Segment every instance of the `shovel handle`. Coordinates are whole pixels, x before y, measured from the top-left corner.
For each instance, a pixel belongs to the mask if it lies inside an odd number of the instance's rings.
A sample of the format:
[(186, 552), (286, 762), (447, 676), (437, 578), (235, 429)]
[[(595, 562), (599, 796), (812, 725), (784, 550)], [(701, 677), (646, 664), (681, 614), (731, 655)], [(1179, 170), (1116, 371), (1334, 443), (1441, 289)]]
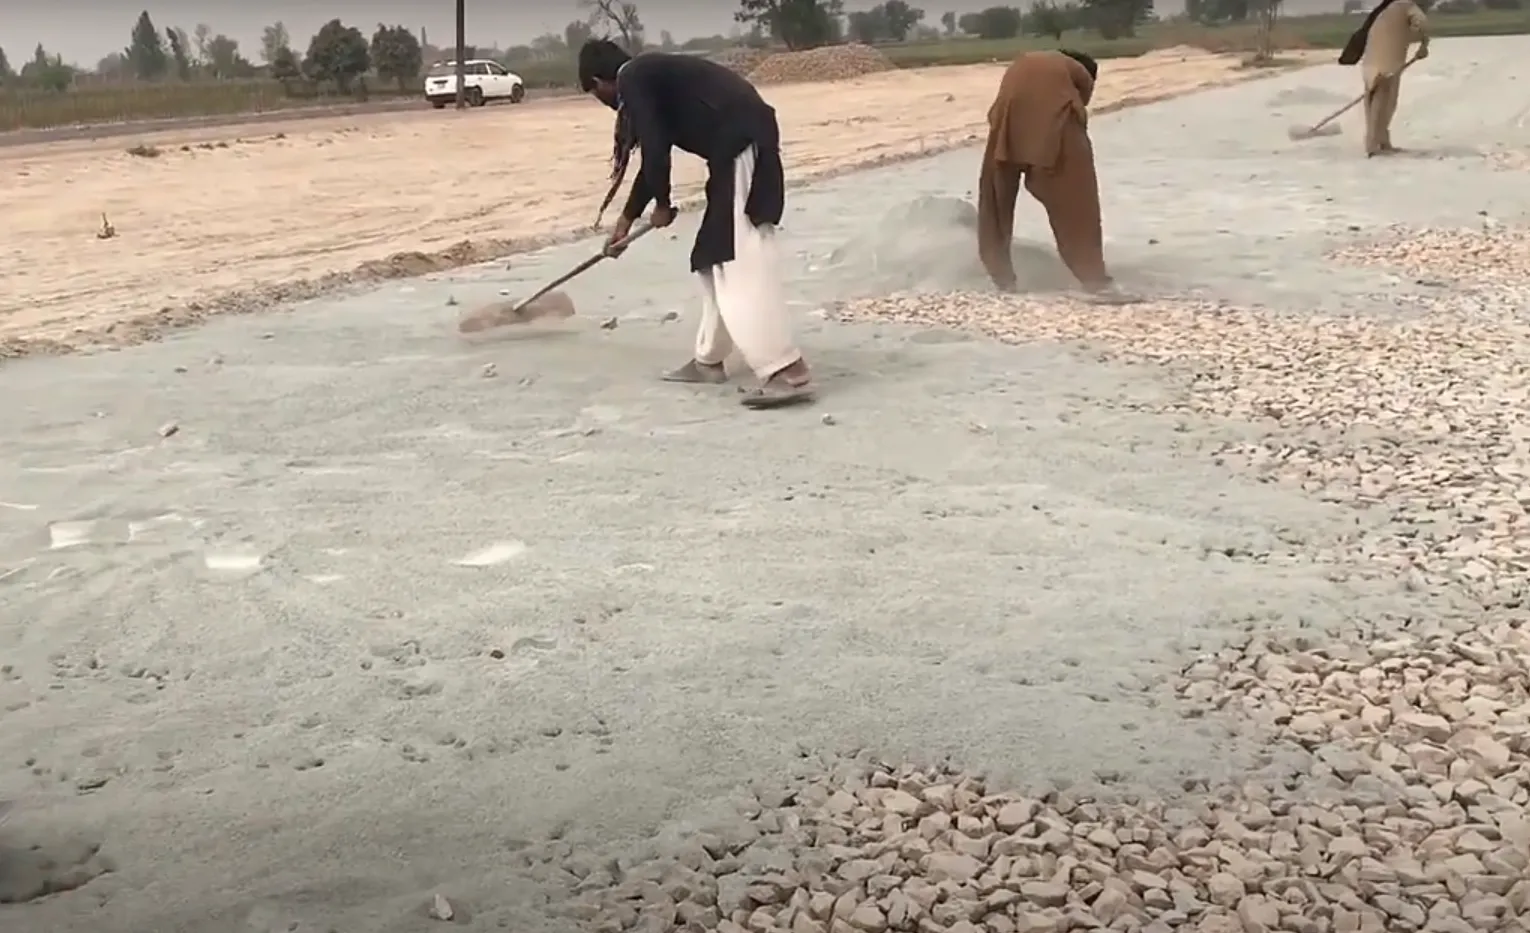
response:
[[(1315, 124), (1306, 131), (1306, 135), (1314, 134), (1364, 101), (1366, 94), (1361, 95), (1327, 117)], [(1416, 53), (1403, 66), (1399, 73), (1405, 71), (1420, 59)]]
[[(548, 284), (531, 296), (517, 305), (510, 313), (517, 314), (539, 299), (575, 278), (603, 260), (609, 258), (606, 253), (606, 247), (602, 247), (601, 251), (583, 261), (568, 272)], [(648, 233), (654, 228), (645, 222), (612, 246), (624, 248)]]

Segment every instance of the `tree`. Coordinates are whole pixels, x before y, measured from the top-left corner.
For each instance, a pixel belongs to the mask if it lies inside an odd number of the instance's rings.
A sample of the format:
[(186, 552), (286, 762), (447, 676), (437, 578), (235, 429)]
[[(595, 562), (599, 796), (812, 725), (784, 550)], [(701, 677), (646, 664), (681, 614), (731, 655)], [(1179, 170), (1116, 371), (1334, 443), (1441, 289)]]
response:
[(225, 79), (243, 76), (251, 70), (249, 63), (240, 55), (237, 41), (219, 33), (208, 40), (206, 50), (207, 59), (206, 64), (214, 77)]
[(1257, 18), (1256, 47), (1252, 60), (1253, 64), (1268, 64), (1274, 61), (1275, 53), (1275, 43), (1274, 32), (1283, 0), (1251, 0)]
[(1152, 0), (1083, 0), (1083, 9), (1090, 25), (1105, 39), (1128, 38), (1136, 35), (1136, 27), (1151, 18), (1153, 11)]
[(886, 0), (882, 5), (883, 17), (886, 22), (889, 35), (893, 40), (901, 42), (906, 40), (912, 30), (922, 22), (925, 14), (923, 9), (911, 7), (906, 0)]
[(371, 65), (368, 44), (357, 28), (344, 25), (339, 19), (333, 19), (322, 26), (312, 39), (302, 69), (316, 81), (333, 81), (341, 92), (349, 93), (352, 81), (369, 70)]
[(735, 14), (735, 20), (742, 24), (750, 24), (762, 35), (769, 35), (792, 50), (812, 48), (832, 43), (839, 39), (842, 32), (843, 0), (739, 0), (740, 8)]
[(167, 27), (166, 32), (166, 37), (174, 65), (177, 78), (182, 81), (188, 81), (191, 76), (192, 64), (189, 57), (188, 48), (188, 41), (183, 30), (175, 27)]
[(110, 80), (123, 80), (129, 77), (132, 71), (130, 63), (123, 52), (112, 52), (98, 60), (93, 70), (97, 76)]
[(941, 18), (941, 23), (945, 33), (948, 36), (954, 36), (957, 31), (957, 14), (952, 11), (946, 11)]
[(14, 84), (17, 77), (3, 49), (4, 48), (0, 48), (0, 85), (9, 85)]
[(592, 36), (592, 29), (589, 22), (582, 20), (568, 22), (563, 33), (563, 41), (567, 50), (576, 51)]
[(600, 34), (616, 41), (631, 54), (636, 54), (642, 50), (644, 41), (644, 29), (636, 4), (625, 0), (579, 0), (580, 7), (588, 11), (587, 20), (593, 34)]
[(262, 32), (261, 49), (261, 61), (268, 66), (274, 65), (278, 53), (283, 49), (290, 49), (290, 36), (286, 26), (280, 21), (264, 28)]
[(962, 29), (985, 39), (1011, 39), (1020, 35), (1022, 15), (1018, 9), (1011, 7), (997, 6), (985, 9), (976, 14), (968, 14), (974, 17)]
[(75, 69), (63, 63), (59, 55), (49, 56), (40, 42), (35, 48), (33, 59), (22, 68), (19, 77), (21, 82), (43, 89), (58, 92), (66, 90), (74, 80)]
[(661, 30), (660, 37), (660, 48), (665, 51), (672, 51), (678, 46), (669, 30)]
[(1242, 23), (1251, 16), (1251, 0), (1186, 0), (1186, 14), (1192, 21), (1205, 25), (1219, 25), (1229, 23)]
[(290, 47), (284, 46), (279, 48), (273, 53), (270, 68), (271, 77), (283, 83), (284, 86), (302, 76), (302, 71), (298, 58)]
[(161, 34), (154, 25), (148, 11), (143, 11), (134, 26), (131, 35), (131, 44), (125, 53), (132, 64), (135, 75), (142, 80), (153, 80), (161, 78), (167, 73), (170, 63)]
[(212, 35), (211, 29), (206, 23), (199, 23), (194, 28), (193, 33), (197, 62), (204, 65), (209, 62), (210, 42)]
[(867, 11), (855, 11), (848, 14), (847, 19), (846, 33), (852, 41), (869, 44), (890, 38), (884, 7), (879, 5)]
[(405, 90), (408, 82), (419, 77), (423, 63), (423, 51), (417, 39), (409, 28), (401, 25), (390, 27), (380, 24), (371, 41), (370, 55), (374, 68), (382, 79), (396, 81), (401, 91)]
[(1069, 18), (1065, 10), (1049, 0), (1041, 0), (1022, 16), (1022, 31), (1028, 35), (1043, 37), (1049, 37), (1059, 41), (1062, 35), (1070, 26)]

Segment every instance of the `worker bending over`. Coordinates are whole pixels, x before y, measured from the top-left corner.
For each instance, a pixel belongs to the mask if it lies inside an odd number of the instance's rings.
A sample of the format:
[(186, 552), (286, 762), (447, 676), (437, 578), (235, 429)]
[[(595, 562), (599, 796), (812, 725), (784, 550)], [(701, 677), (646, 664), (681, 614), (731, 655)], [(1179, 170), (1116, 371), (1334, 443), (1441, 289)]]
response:
[(1099, 292), (1112, 286), (1104, 264), (1101, 213), (1093, 150), (1087, 130), (1087, 107), (1091, 99), (1098, 68), (1091, 56), (1066, 50), (1025, 53), (1009, 65), (988, 115), (989, 133), (979, 184), (979, 245), (982, 262), (998, 288), (1011, 291), (1017, 284), (1011, 252), (1014, 212), (1020, 184), (1045, 208), (1061, 259), (1086, 291)]
[(1390, 127), (1398, 105), (1401, 75), (1406, 65), (1409, 46), (1414, 41), (1419, 42), (1416, 57), (1422, 59), (1428, 56), (1427, 18), (1421, 8), (1412, 0), (1381, 0), (1347, 42), (1339, 59), (1341, 66), (1362, 63), (1366, 128), (1365, 141), (1367, 158), (1399, 151), (1391, 142)]
[(725, 361), (735, 346), (759, 379), (759, 386), (741, 397), (750, 408), (773, 408), (811, 400), (815, 392), (805, 358), (794, 342), (788, 306), (782, 286), (776, 228), (784, 212), (785, 188), (777, 115), (747, 80), (723, 66), (700, 57), (654, 52), (632, 57), (613, 42), (596, 38), (583, 44), (578, 61), (580, 88), (616, 111), (612, 194), (618, 189), (634, 150), (642, 156), (624, 209), (608, 240), (608, 252), (617, 255), (636, 221), (651, 203), (650, 223), (661, 229), (675, 220), (671, 178), (672, 148), (698, 155), (707, 162), (706, 206), (691, 254), (690, 267), (701, 283), (703, 304), (701, 323), (692, 358), (663, 377), (668, 381), (709, 385), (726, 381)]

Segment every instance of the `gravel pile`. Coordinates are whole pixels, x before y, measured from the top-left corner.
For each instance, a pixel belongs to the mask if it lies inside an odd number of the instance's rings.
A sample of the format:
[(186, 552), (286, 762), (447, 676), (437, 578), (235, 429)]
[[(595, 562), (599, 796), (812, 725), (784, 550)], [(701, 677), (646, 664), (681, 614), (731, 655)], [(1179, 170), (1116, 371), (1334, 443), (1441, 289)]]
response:
[(713, 61), (723, 65), (742, 75), (748, 76), (764, 62), (771, 57), (771, 53), (764, 50), (746, 47), (736, 47), (723, 50), (708, 57)]
[(1388, 234), (1371, 242), (1346, 246), (1330, 253), (1330, 258), (1343, 262), (1392, 268), (1425, 282), (1520, 288), (1530, 279), (1530, 231), (1486, 222), (1482, 229), (1470, 230), (1392, 228)]
[[(1101, 799), (1057, 788), (1028, 795), (994, 793), (982, 778), (949, 768), (886, 765), (865, 757), (814, 759), (820, 777), (789, 788), (760, 793), (743, 807), (739, 819), (626, 858), (605, 861), (577, 854), (568, 843), (554, 843), (530, 855), (544, 881), (562, 886), (561, 913), (592, 930), (843, 933), (1065, 933), (1072, 930), (1334, 933), (1421, 931), (1436, 933), (1506, 930), (1530, 912), (1530, 827), (1524, 812), (1526, 749), (1491, 737), (1527, 728), (1523, 662), (1517, 688), (1463, 685), (1468, 668), (1448, 668), (1461, 654), (1435, 647), (1449, 661), (1436, 669), (1403, 652), (1367, 665), (1295, 653), (1286, 664), (1202, 665), (1217, 674), (1193, 680), (1188, 695), (1240, 695), (1252, 681), (1280, 676), (1325, 710), (1395, 687), (1399, 699), (1380, 699), (1386, 718), (1373, 722), (1377, 752), (1364, 760), (1332, 757), (1318, 768), (1329, 794), (1248, 785), (1214, 794), (1191, 782), (1192, 798), (1172, 803)], [(1500, 664), (1489, 648), (1486, 657), (1465, 661), (1475, 671)], [(1347, 677), (1356, 695), (1337, 696)]]
[(1409, 319), (1327, 318), (1228, 307), (1199, 301), (1154, 301), (1112, 309), (1061, 296), (909, 295), (848, 303), (832, 310), (840, 319), (893, 321), (977, 331), (1007, 342), (1061, 342), (1078, 345), (1102, 359), (1163, 364), (1185, 384), (1184, 394), (1167, 403), (1122, 399), (1122, 408), (1231, 419), (1254, 424), (1254, 438), (1227, 444), (1212, 455), (1265, 481), (1292, 483), (1324, 499), (1371, 511), (1381, 519), (1346, 540), (1319, 547), (1303, 543), (1252, 559), (1334, 562), (1359, 575), (1405, 580), (1420, 593), (1468, 593), (1481, 608), (1517, 608), (1524, 605), (1530, 554), (1530, 429), (1522, 413), (1530, 402), (1530, 325), (1508, 305), (1497, 310), (1478, 302), (1442, 302)]
[[(1265, 436), (1214, 452), (1226, 461), (1356, 507), (1385, 510), (1390, 520), (1324, 550), (1296, 541), (1287, 557), (1406, 575), (1421, 589), (1474, 592), (1483, 605), (1435, 624), (1321, 637), (1252, 635), (1195, 659), (1167, 683), (1141, 689), (1172, 694), (1187, 719), (1216, 719), (1264, 740), (1266, 768), (1237, 785), (1213, 786), (1191, 775), (1174, 795), (1120, 794), (1120, 775), (1096, 775), (1101, 787), (1003, 792), (963, 770), (804, 752), (794, 785), (754, 791), (732, 816), (703, 828), (679, 827), (618, 858), (558, 840), (528, 851), (529, 862), (564, 918), (598, 933), (683, 930), (728, 933), (1067, 933), (1077, 930), (1219, 933), (1486, 933), (1530, 930), (1530, 626), (1516, 594), (1530, 571), (1530, 461), (1530, 331), (1517, 304), (1451, 298), (1407, 318), (1316, 318), (1192, 301), (1157, 301), (1113, 308), (1057, 295), (921, 294), (850, 302), (831, 309), (833, 317), (969, 329), (1014, 342), (1055, 341), (1079, 345), (1106, 359), (1160, 363), (1186, 378), (1182, 397), (1150, 404), (1160, 412), (1253, 421)], [(1335, 254), (1343, 258), (1469, 278), (1473, 263), (1508, 263), (1522, 235), (1505, 230), (1484, 244), (1449, 233), (1416, 233)]]
[(865, 75), (893, 70), (897, 67), (882, 53), (866, 45), (852, 43), (797, 52), (778, 53), (764, 60), (749, 76), (752, 83), (758, 85), (845, 80)]

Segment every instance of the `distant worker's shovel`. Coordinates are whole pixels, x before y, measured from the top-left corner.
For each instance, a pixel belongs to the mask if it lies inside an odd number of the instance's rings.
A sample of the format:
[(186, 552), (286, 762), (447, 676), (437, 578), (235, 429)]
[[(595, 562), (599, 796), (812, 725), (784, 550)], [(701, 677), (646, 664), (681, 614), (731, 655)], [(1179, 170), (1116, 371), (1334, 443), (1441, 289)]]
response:
[[(1339, 135), (1342, 128), (1333, 122), (1364, 101), (1366, 95), (1363, 94), (1319, 122), (1310, 126), (1293, 126), (1288, 131), (1288, 137), (1294, 141), (1302, 141), (1318, 137)], [(1419, 60), (1416, 54), (1403, 65), (1402, 72), (1406, 70)]]
[[(575, 316), (576, 310), (571, 298), (559, 288), (610, 256), (604, 246), (600, 252), (582, 262), (567, 273), (554, 280), (530, 297), (518, 303), (499, 301), (474, 309), (459, 319), (458, 326), (459, 333), (467, 334), (480, 332), (498, 327), (524, 324), (543, 319), (565, 319)], [(615, 252), (622, 250), (652, 230), (651, 226), (644, 223), (610, 249)]]

